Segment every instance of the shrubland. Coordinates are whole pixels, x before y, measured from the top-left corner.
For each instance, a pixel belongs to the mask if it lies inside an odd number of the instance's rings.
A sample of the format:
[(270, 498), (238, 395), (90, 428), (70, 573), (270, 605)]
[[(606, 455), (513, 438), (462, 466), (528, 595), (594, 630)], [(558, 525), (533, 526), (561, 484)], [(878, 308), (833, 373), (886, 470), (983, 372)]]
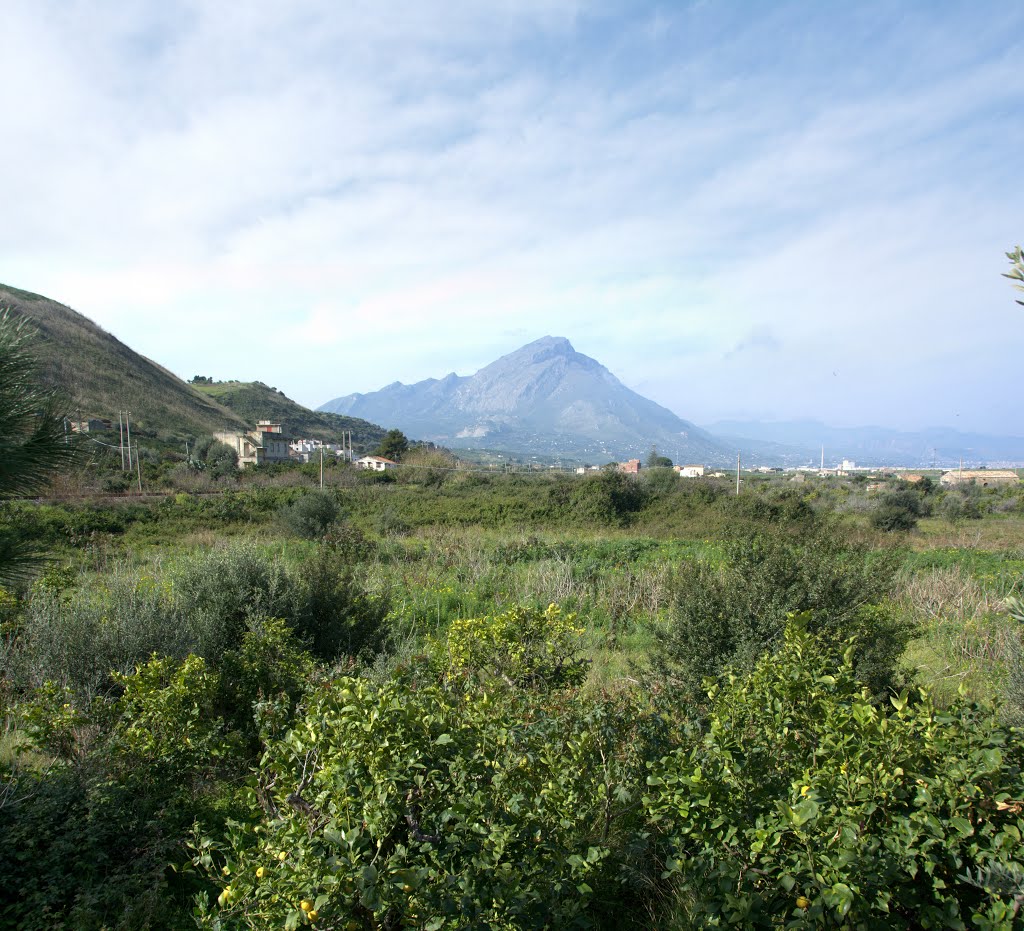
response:
[[(46, 570), (0, 594), (0, 690), (6, 731), (0, 749), (0, 853), (8, 867), (0, 896), (0, 926), (23, 928), (390, 928), (1021, 927), (1024, 796), (1019, 745), (1024, 534), (1015, 491), (890, 488), (892, 500), (852, 482), (751, 481), (737, 497), (728, 483), (602, 474), (587, 478), (458, 472), (439, 453), (410, 450), (410, 472), (378, 478), (332, 469), (322, 492), (302, 470), (208, 480), (214, 495), (177, 491), (158, 501), (10, 502), (1, 507), (9, 534), (52, 555)], [(914, 531), (885, 527), (871, 515), (898, 504), (916, 510)]]

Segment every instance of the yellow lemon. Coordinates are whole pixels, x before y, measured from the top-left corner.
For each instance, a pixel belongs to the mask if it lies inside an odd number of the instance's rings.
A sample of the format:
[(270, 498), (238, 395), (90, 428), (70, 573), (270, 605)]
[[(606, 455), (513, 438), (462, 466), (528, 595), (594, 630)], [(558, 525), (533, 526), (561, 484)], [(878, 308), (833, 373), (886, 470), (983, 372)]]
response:
[(801, 895), (797, 898), (796, 902), (796, 906), (801, 909), (805, 910), (811, 905), (810, 900), (805, 897)]
[(318, 918), (318, 913), (315, 909), (311, 909), (313, 910), (308, 911), (307, 916), (310, 922), (314, 922)]
[(303, 899), (300, 903), (300, 909), (305, 912), (310, 912), (313, 908), (313, 903), (308, 900)]
[(278, 857), (279, 861), (283, 861), (287, 859), (288, 855), (287, 851), (282, 850), (278, 853)]
[(266, 872), (265, 867), (261, 866), (257, 868), (256, 873), (257, 878), (263, 878)]

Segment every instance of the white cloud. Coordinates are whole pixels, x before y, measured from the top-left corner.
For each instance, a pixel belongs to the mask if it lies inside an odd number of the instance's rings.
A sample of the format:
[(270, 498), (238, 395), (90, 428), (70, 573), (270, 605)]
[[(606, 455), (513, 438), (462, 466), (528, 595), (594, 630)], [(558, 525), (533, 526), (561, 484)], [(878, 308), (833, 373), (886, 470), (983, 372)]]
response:
[[(358, 4), (78, 4), (11, 2), (0, 43), (6, 70), (31, 75), (30, 93), (0, 101), (8, 143), (0, 152), (0, 194), (8, 220), (0, 230), (0, 280), (49, 294), (87, 313), (137, 349), (182, 373), (261, 378), (312, 406), (336, 395), (473, 367), (516, 347), (514, 334), (567, 336), (633, 386), (695, 421), (739, 411), (769, 385), (780, 415), (940, 420), (951, 354), (961, 353), (961, 378), (989, 379), (994, 365), (1024, 351), (1024, 329), (998, 276), (1002, 251), (1021, 239), (1017, 153), (1024, 149), (1018, 69), (1024, 14), (993, 6), (936, 16), (927, 8), (907, 8), (897, 21), (883, 3), (825, 15), (810, 2), (743, 15), (711, 3), (675, 10), (537, 2)], [(979, 396), (968, 416), (1024, 433), (1019, 413)], [(970, 313), (1001, 322), (979, 326), (964, 326)], [(900, 396), (899, 409), (866, 384)]]

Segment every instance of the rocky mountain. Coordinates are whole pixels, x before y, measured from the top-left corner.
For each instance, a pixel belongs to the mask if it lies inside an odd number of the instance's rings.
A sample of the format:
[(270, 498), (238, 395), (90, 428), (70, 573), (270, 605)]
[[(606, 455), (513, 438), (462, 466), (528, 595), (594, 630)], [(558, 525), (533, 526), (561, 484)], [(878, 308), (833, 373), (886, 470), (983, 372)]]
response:
[(728, 462), (735, 453), (719, 444), (711, 435), (623, 385), (610, 371), (594, 359), (577, 352), (567, 339), (549, 336), (538, 340), (496, 360), (469, 377), (453, 374), (408, 385), (397, 382), (375, 392), (338, 397), (318, 409), (395, 425), (408, 434), (454, 448), (485, 448), (523, 454), (568, 457), (596, 462), (646, 456), (652, 446), (677, 461)]

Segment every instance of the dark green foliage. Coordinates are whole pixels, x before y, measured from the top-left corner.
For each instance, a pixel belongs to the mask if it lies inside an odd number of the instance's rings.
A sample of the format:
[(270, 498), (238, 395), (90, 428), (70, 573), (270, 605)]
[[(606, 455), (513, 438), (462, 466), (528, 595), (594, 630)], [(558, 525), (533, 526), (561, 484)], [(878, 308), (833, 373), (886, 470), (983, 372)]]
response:
[(270, 745), (257, 783), (246, 788), (249, 822), (232, 825), (223, 850), (201, 839), (196, 861), (223, 890), (202, 904), (202, 921), (225, 928), (266, 929), (309, 923), (299, 905), (317, 922), (333, 928), (504, 928), (645, 927), (648, 917), (640, 906), (648, 843), (641, 830), (639, 791), (643, 765), (632, 751), (636, 709), (611, 702), (546, 701), (535, 693), (514, 691), (496, 700), (398, 676), (379, 685), (346, 677), (318, 695), (294, 729)]
[(656, 447), (652, 447), (645, 463), (647, 469), (665, 468), (672, 469), (673, 463), (671, 458), (658, 454)]
[(375, 452), (376, 455), (396, 461), (400, 461), (409, 448), (408, 440), (402, 431), (395, 429), (391, 429), (384, 434)]
[(655, 830), (669, 837), (666, 866), (678, 878), (687, 927), (802, 928), (1013, 928), (1024, 882), (1019, 856), (1024, 821), (1022, 806), (1024, 752), (1012, 733), (998, 725), (990, 711), (961, 701), (947, 711), (903, 693), (876, 707), (856, 679), (850, 653), (839, 661), (833, 644), (809, 637), (799, 620), (788, 629), (777, 654), (763, 659), (749, 677), (732, 678), (714, 698), (706, 730), (651, 766), (645, 804)]
[(573, 518), (581, 523), (603, 526), (621, 526), (628, 522), (629, 518), (641, 509), (645, 501), (644, 487), (634, 478), (620, 472), (606, 471), (578, 480), (569, 497), (569, 511)]
[(317, 658), (330, 664), (344, 656), (351, 657), (373, 654), (383, 648), (387, 635), (385, 620), (389, 610), (387, 594), (370, 595), (357, 578), (353, 566), (359, 541), (322, 542), (301, 565), (298, 576), (295, 629)]
[[(34, 494), (46, 488), (55, 474), (70, 467), (76, 458), (77, 446), (69, 444), (66, 421), (67, 402), (59, 392), (43, 385), (40, 365), (33, 351), (37, 333), (22, 320), (16, 320), (8, 309), (0, 306), (0, 499)], [(24, 578), (38, 562), (39, 553), (15, 528), (0, 523), (0, 583)]]
[(958, 523), (964, 520), (976, 520), (982, 517), (981, 504), (982, 493), (980, 488), (973, 482), (966, 484), (962, 484), (946, 491), (939, 506), (939, 514), (951, 523)]
[(301, 538), (310, 540), (323, 538), (339, 519), (341, 512), (337, 499), (332, 492), (325, 490), (314, 490), (307, 493), (297, 500), (281, 509), (279, 513), (282, 524), (290, 532)]
[(45, 689), (29, 707), (27, 718), (34, 744), (58, 756), (47, 771), (20, 770), (10, 773), (6, 795), (0, 797), (0, 855), (5, 865), (5, 882), (0, 885), (0, 927), (26, 929), (192, 929), (191, 900), (209, 885), (195, 873), (176, 870), (188, 861), (187, 842), (196, 818), (221, 829), (231, 810), (225, 806), (226, 787), (249, 772), (259, 755), (259, 731), (274, 735), (277, 721), (289, 719), (306, 687), (313, 663), (281, 621), (267, 620), (244, 633), (238, 648), (221, 657), (219, 672), (198, 657), (154, 659), (119, 680), (121, 698), (74, 711), (60, 701), (61, 693)]
[(826, 633), (839, 643), (852, 635), (861, 637), (865, 662), (870, 658), (871, 667), (859, 670), (877, 694), (901, 681), (896, 664), (913, 631), (897, 615), (883, 605), (893, 586), (897, 562), (893, 554), (872, 554), (864, 548), (844, 545), (833, 532), (823, 531), (805, 542), (794, 542), (779, 534), (766, 534), (726, 546), (722, 566), (691, 560), (680, 565), (676, 580), (675, 602), (671, 618), (653, 657), (654, 669), (670, 693), (697, 702), (703, 693), (703, 679), (716, 676), (728, 666), (747, 671), (780, 641), (789, 612), (810, 612), (812, 629)]
[(677, 473), (670, 467), (657, 466), (646, 469), (642, 474), (642, 480), (648, 492), (654, 495), (669, 495), (679, 492), (682, 481)]
[(921, 497), (917, 492), (908, 488), (890, 491), (882, 495), (870, 519), (873, 527), (886, 532), (910, 531), (916, 528), (918, 518), (927, 514), (928, 510)]

